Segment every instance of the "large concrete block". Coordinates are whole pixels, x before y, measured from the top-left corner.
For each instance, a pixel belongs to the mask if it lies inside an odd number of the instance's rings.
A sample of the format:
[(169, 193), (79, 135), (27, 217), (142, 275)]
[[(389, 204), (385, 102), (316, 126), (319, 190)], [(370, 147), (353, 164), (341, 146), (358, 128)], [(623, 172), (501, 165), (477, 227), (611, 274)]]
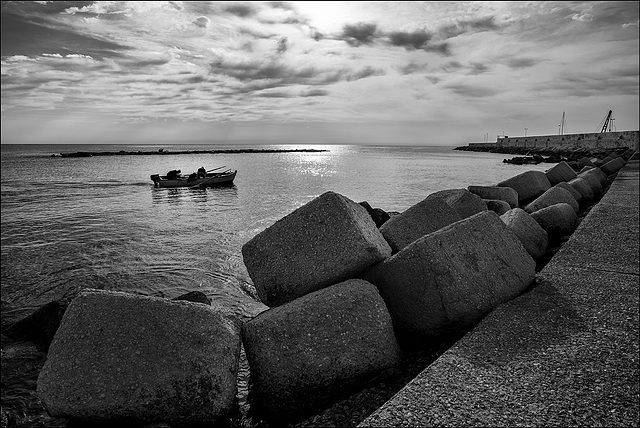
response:
[(115, 427), (117, 422), (156, 423), (160, 422), (176, 425), (212, 424), (220, 421), (231, 412), (236, 394), (236, 379), (241, 342), (239, 322), (230, 320), (210, 306), (186, 301), (180, 301), (115, 292), (88, 290), (81, 293), (70, 303), (52, 343), (37, 382), (37, 393), (50, 415), (61, 418), (88, 421), (112, 421)]
[(469, 186), (467, 188), (470, 192), (479, 196), (483, 199), (492, 200), (501, 200), (509, 203), (510, 207), (513, 208), (518, 207), (518, 193), (513, 189), (509, 187), (489, 186)]
[(585, 167), (595, 167), (595, 166), (591, 160), (587, 157), (584, 157), (578, 160), (578, 165), (580, 169), (584, 168)]
[(577, 177), (582, 177), (588, 175), (592, 175), (596, 176), (599, 180), (601, 185), (603, 186), (607, 183), (608, 179), (607, 175), (599, 168), (591, 168), (591, 169), (584, 171), (580, 172)]
[(431, 337), (466, 329), (472, 326), (497, 305), (519, 295), (534, 280), (535, 262), (518, 239), (493, 211), (485, 211), (445, 227), (414, 242), (395, 255), (367, 270), (362, 277), (377, 286), (389, 309), (397, 334), (403, 338), (418, 338)]
[(458, 212), (440, 197), (435, 195), (430, 195), (420, 202), (412, 206), (400, 214), (392, 217), (380, 227), (380, 231), (391, 247), (393, 253), (397, 252), (417, 239), (421, 237), (462, 219)]
[(278, 221), (257, 235), (241, 247), (245, 265), (262, 302), (269, 306), (276, 306), (327, 286), (357, 276), (368, 267), (391, 255), (391, 249), (365, 208), (346, 197), (333, 192), (326, 192)]
[(520, 205), (524, 202), (538, 197), (551, 187), (551, 185), (545, 173), (540, 171), (527, 171), (496, 184), (500, 187), (509, 187), (514, 189), (518, 194)]
[(577, 215), (575, 211), (571, 205), (564, 203), (558, 203), (531, 213), (531, 217), (546, 231), (550, 239), (557, 239), (572, 234), (576, 227)]
[(560, 187), (554, 186), (546, 191), (533, 201), (525, 206), (524, 210), (529, 213), (533, 212), (546, 207), (560, 203), (567, 203), (573, 208), (576, 213), (579, 211), (579, 204), (569, 191)]
[(510, 204), (505, 201), (501, 200), (489, 199), (483, 199), (483, 202), (485, 202), (487, 209), (494, 212), (499, 216), (505, 213), (511, 209)]
[(561, 182), (567, 182), (577, 177), (576, 172), (571, 168), (567, 162), (561, 161), (553, 167), (547, 171), (545, 173), (551, 185), (553, 186)]
[(572, 180), (567, 183), (580, 193), (583, 201), (589, 201), (591, 200), (596, 196), (592, 188), (589, 184), (586, 179), (582, 177), (577, 178)]
[(448, 189), (433, 193), (432, 195), (443, 198), (448, 204), (458, 212), (462, 219), (487, 210), (486, 205), (479, 196), (472, 193), (465, 189)]
[(499, 217), (505, 224), (509, 230), (515, 234), (529, 254), (535, 261), (541, 258), (546, 254), (548, 247), (548, 234), (527, 212), (519, 208), (514, 208)]
[(557, 184), (554, 186), (568, 191), (574, 198), (579, 205), (582, 200), (582, 194), (567, 182), (562, 182)]
[(625, 165), (625, 160), (621, 157), (617, 157), (615, 158), (610, 160), (603, 164), (600, 168), (606, 175), (610, 175), (616, 172), (620, 169)]
[(392, 322), (384, 302), (374, 285), (360, 279), (352, 279), (306, 295), (290, 302), (264, 312), (243, 325), (243, 342), (251, 372), (252, 410), (266, 418), (282, 421), (300, 416), (312, 408), (337, 400), (372, 376), (399, 363), (400, 351), (393, 329)]
[(594, 193), (594, 195), (598, 195), (602, 190), (603, 188), (599, 176), (593, 173), (588, 173), (588, 170), (587, 173), (585, 173), (579, 176), (579, 178), (581, 178), (585, 180), (585, 181), (590, 187)]

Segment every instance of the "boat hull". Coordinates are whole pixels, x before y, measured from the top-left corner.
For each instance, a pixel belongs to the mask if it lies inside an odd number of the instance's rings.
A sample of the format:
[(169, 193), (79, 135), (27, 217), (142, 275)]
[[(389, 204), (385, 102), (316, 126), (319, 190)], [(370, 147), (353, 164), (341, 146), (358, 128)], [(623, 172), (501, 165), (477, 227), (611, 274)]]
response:
[(159, 188), (197, 187), (203, 188), (207, 187), (228, 186), (232, 185), (236, 175), (237, 171), (233, 171), (229, 173), (219, 174), (215, 174), (202, 178), (197, 178), (189, 181), (188, 177), (182, 177), (175, 179), (167, 179), (166, 177), (157, 175), (152, 175), (151, 178), (154, 183), (154, 187)]

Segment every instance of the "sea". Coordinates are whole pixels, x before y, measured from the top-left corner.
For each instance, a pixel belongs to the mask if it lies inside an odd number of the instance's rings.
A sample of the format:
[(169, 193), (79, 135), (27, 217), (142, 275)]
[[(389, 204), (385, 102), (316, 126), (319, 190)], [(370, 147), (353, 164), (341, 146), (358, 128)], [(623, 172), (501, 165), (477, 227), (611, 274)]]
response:
[[(84, 288), (122, 291), (171, 299), (191, 291), (201, 291), (223, 309), (248, 320), (263, 309), (242, 260), (241, 246), (281, 218), (325, 192), (332, 191), (388, 212), (401, 212), (435, 192), (475, 185), (491, 185), (529, 170), (547, 171), (553, 164), (515, 165), (502, 162), (509, 155), (454, 150), (452, 146), (342, 145), (261, 145), (155, 144), (45, 145), (1, 144), (1, 318), (2, 330), (53, 300), (71, 297)], [(28, 343), (16, 342), (2, 335), (2, 416), (15, 426), (64, 426), (64, 421), (50, 418), (35, 393), (38, 372), (47, 356)], [(201, 167), (238, 170), (233, 186), (201, 189), (181, 188), (154, 188), (150, 176), (178, 169), (187, 174)], [(61, 158), (60, 153), (91, 152), (157, 152), (163, 150), (163, 155), (123, 155)], [(240, 403), (246, 405), (247, 366), (239, 374)], [(235, 152), (171, 154), (180, 151), (213, 151), (230, 150)]]

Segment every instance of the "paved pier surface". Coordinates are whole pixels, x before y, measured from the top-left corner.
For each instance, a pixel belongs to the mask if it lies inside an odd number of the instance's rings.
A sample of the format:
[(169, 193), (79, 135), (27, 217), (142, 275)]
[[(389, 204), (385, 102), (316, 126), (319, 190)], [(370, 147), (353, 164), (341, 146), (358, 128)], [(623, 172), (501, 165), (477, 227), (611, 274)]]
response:
[(604, 197), (590, 212), (579, 227), (537, 277), (537, 286), (531, 291), (499, 307), (377, 411), (361, 423), (360, 427), (427, 426), (639, 426), (639, 183), (638, 160), (633, 160), (622, 169)]

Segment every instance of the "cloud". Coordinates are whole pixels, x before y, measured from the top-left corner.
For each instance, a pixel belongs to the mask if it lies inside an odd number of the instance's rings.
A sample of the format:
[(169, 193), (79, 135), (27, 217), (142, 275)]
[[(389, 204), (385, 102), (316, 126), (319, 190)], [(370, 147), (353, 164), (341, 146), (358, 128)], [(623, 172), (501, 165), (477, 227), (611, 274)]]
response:
[(470, 65), (471, 69), (469, 73), (473, 75), (476, 75), (488, 72), (490, 69), (487, 65), (480, 63), (475, 62), (471, 62)]
[(343, 26), (342, 39), (352, 46), (359, 46), (363, 44), (368, 44), (372, 43), (376, 35), (376, 24), (370, 23), (363, 23), (362, 22), (355, 24), (347, 24)]
[(52, 24), (40, 18), (30, 18), (3, 11), (1, 17), (2, 56), (9, 56), (18, 54), (35, 56), (43, 53), (52, 54), (77, 54), (88, 55), (94, 58), (121, 56), (123, 52), (131, 49), (131, 47), (100, 38), (93, 35), (78, 33), (71, 28)]
[[(545, 105), (545, 112), (560, 100), (580, 106), (595, 103), (611, 105), (615, 99), (638, 101), (638, 2), (299, 2), (46, 2), (2, 2), (2, 103), (3, 121), (36, 112), (91, 111), (133, 123), (168, 119), (200, 121), (261, 120), (313, 120), (390, 121), (400, 118), (425, 122), (423, 118), (478, 117), (477, 126), (488, 127), (496, 117), (514, 119), (512, 111), (521, 110), (530, 118), (535, 112), (534, 106)], [(631, 106), (624, 110), (637, 113)]]
[(283, 37), (278, 40), (277, 54), (279, 55), (284, 54), (287, 50), (287, 44), (288, 40), (287, 37)]
[(243, 18), (249, 17), (255, 15), (257, 12), (256, 8), (253, 4), (245, 3), (241, 4), (233, 4), (225, 5), (223, 8), (225, 11), (233, 15)]
[(539, 61), (532, 58), (518, 57), (520, 58), (515, 57), (509, 58), (502, 62), (511, 68), (516, 69), (529, 68), (535, 66)]
[(494, 97), (501, 92), (499, 89), (492, 87), (487, 87), (478, 85), (468, 84), (450, 84), (445, 87), (449, 89), (455, 93), (464, 97), (479, 98)]
[(440, 38), (445, 39), (453, 38), (466, 33), (472, 32), (493, 31), (497, 30), (501, 27), (496, 24), (494, 15), (486, 17), (469, 20), (463, 20), (459, 21), (454, 24), (447, 25), (439, 28), (437, 32)]
[(389, 39), (392, 45), (404, 47), (408, 50), (414, 49), (422, 49), (431, 38), (433, 36), (425, 31), (417, 31), (415, 32), (391, 32), (389, 35)]
[(450, 43), (446, 42), (441, 42), (439, 43), (431, 43), (424, 48), (425, 51), (430, 52), (435, 52), (440, 54), (444, 56), (451, 56), (452, 54), (450, 46)]
[(380, 76), (385, 74), (384, 70), (378, 69), (368, 66), (358, 71), (352, 72), (346, 74), (346, 81), (353, 81), (362, 79), (373, 76)]
[(208, 27), (210, 23), (210, 19), (208, 17), (204, 16), (199, 16), (201, 17), (196, 18), (193, 22), (195, 25), (201, 28), (206, 28)]
[(428, 68), (428, 64), (424, 63), (420, 63), (413, 61), (412, 61), (407, 64), (398, 68), (400, 73), (400, 74), (405, 75), (417, 73), (426, 71)]
[(319, 89), (311, 88), (300, 93), (300, 96), (305, 97), (320, 97), (329, 95), (329, 91), (328, 91), (324, 89)]

